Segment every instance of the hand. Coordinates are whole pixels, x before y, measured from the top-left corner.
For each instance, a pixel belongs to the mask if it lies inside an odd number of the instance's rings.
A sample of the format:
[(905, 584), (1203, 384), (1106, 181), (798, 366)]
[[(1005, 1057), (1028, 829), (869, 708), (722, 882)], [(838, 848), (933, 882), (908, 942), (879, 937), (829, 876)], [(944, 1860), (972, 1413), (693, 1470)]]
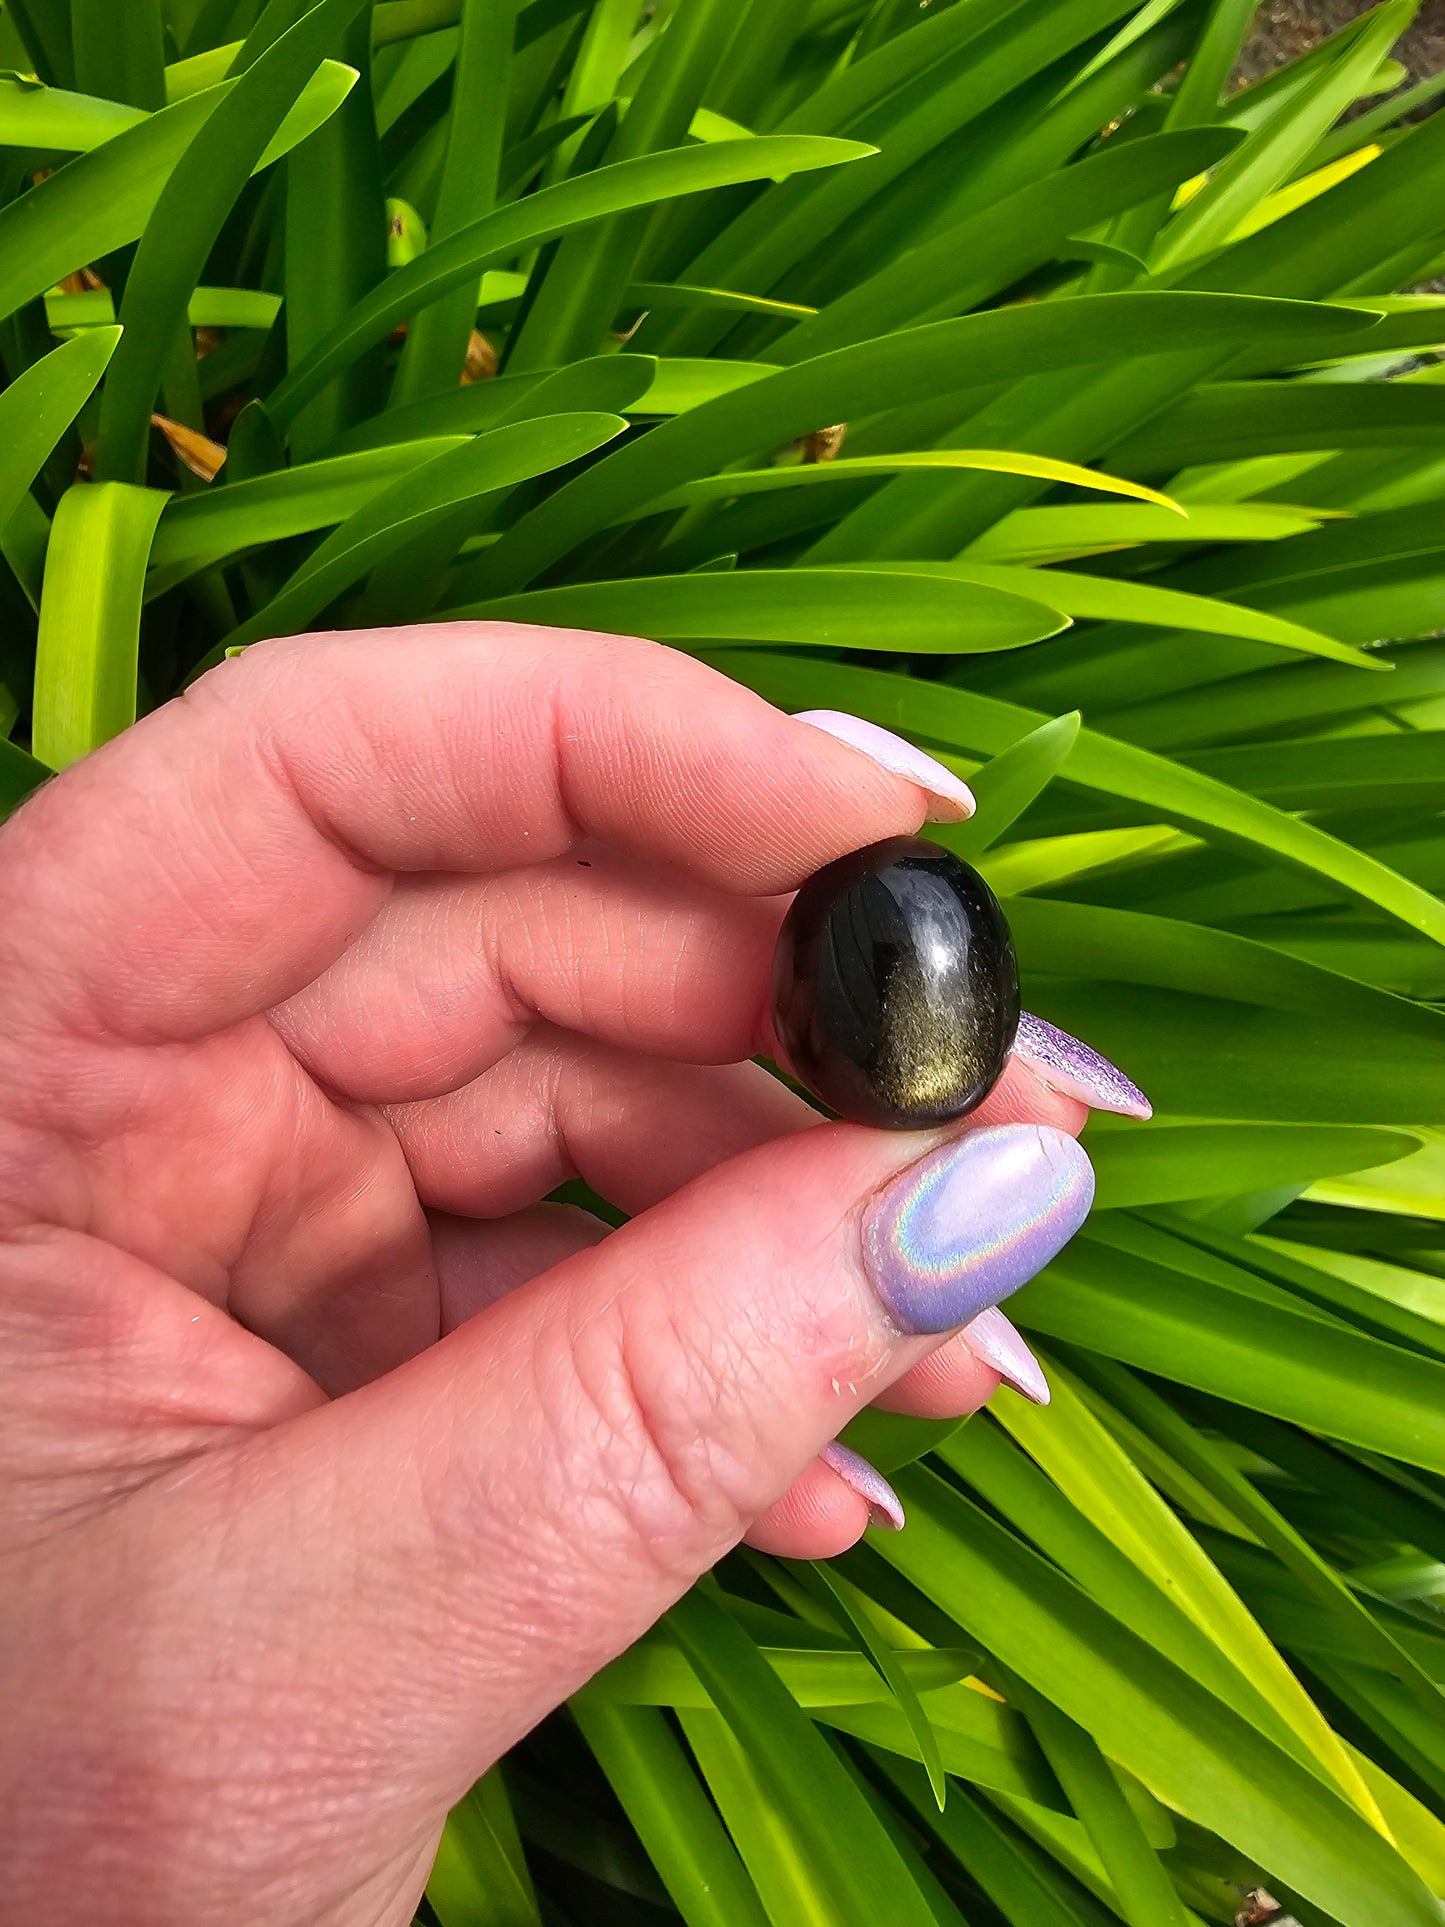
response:
[[(995, 1297), (1045, 1261), (1087, 1208), (1087, 1164), (1070, 1139), (1085, 1110), (1016, 1061), (961, 1140), (827, 1124), (748, 1058), (768, 1048), (767, 967), (787, 893), (823, 861), (922, 822), (933, 764), (904, 757), (925, 787), (671, 652), (618, 639), (501, 627), (453, 626), (259, 646), (39, 792), (0, 834), (6, 902), (0, 946), (0, 1582), (0, 1792), (12, 1916), (60, 1923), (403, 1923), (411, 1917), (447, 1807), (510, 1744), (633, 1639), (740, 1538), (797, 1557), (836, 1553), (866, 1528), (868, 1478), (817, 1455), (868, 1399), (930, 1414), (972, 1410), (999, 1382), (966, 1341), (938, 1335), (970, 1315), (968, 1222), (1010, 1155), (1016, 1168), (975, 1238), (1007, 1233)], [(634, 1216), (620, 1231), (540, 1198), (575, 1174)], [(1023, 1345), (998, 1318), (975, 1342), (1026, 1376)], [(934, 1239), (932, 1273), (907, 1267), (919, 1235)], [(1052, 1127), (980, 1137), (1006, 1119)]]

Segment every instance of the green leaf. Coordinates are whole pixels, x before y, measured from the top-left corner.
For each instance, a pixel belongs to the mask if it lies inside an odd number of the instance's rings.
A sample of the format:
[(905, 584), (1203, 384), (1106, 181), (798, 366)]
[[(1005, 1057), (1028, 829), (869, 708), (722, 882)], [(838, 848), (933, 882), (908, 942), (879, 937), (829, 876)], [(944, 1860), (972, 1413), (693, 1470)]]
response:
[(125, 332), (105, 384), (95, 469), (101, 480), (144, 483), (151, 416), (177, 333), (188, 328), (188, 305), (225, 216), (309, 85), (326, 49), (359, 11), (365, 0), (320, 0), (252, 64), (200, 126), (159, 196), (128, 273), (119, 319)]
[(1424, 731), (1400, 735), (1314, 741), (1268, 742), (1190, 753), (1189, 765), (1289, 810), (1306, 810), (1416, 807), (1435, 811), (1445, 804), (1445, 731)]
[(1415, 384), (1247, 381), (1218, 383), (1195, 390), (1164, 415), (1116, 444), (1109, 459), (1129, 472), (1172, 472), (1183, 465), (1239, 460), (1292, 451), (1406, 445), (1440, 446), (1445, 440), (1445, 393)]
[[(711, 1704), (706, 1673), (699, 1673), (687, 1655), (661, 1638), (649, 1637), (609, 1664), (586, 1686), (585, 1697), (602, 1703), (628, 1705), (704, 1706)], [(870, 1705), (891, 1700), (892, 1689), (866, 1657), (850, 1649), (804, 1649), (760, 1648), (762, 1656), (797, 1705), (810, 1708)], [(915, 1691), (933, 1694), (961, 1679), (971, 1668), (974, 1656), (966, 1651), (931, 1649), (896, 1653), (893, 1661)]]
[(818, 1583), (890, 1688), (894, 1699), (916, 1741), (939, 1811), (945, 1807), (947, 1783), (937, 1738), (908, 1675), (871, 1616), (864, 1597), (824, 1565), (816, 1562), (812, 1570)]
[[(169, 177), (199, 128), (237, 83), (232, 82), (152, 115), (93, 152), (67, 164), (30, 191), (0, 209), (0, 315), (7, 315), (44, 293), (70, 273), (137, 239), (149, 221)], [(355, 71), (330, 60), (321, 65), (258, 163), (264, 167), (302, 141), (329, 118), (354, 84)]]
[(486, 600), (448, 611), (453, 618), (511, 620), (592, 628), (664, 639), (712, 638), (944, 653), (1015, 648), (1059, 632), (1068, 623), (1047, 607), (1014, 594), (942, 585), (929, 579), (895, 575), (870, 579), (861, 572), (795, 569), (784, 571), (757, 570), (578, 584)]
[(405, 542), (465, 504), (575, 460), (611, 439), (625, 424), (616, 416), (591, 413), (561, 415), (500, 427), (439, 455), (366, 500), (317, 548), (258, 614), (232, 631), (224, 646), (236, 648), (270, 635), (294, 632)]
[(1240, 1272), (1227, 1287), (1178, 1240), (1171, 1241), (1169, 1264), (1103, 1244), (1092, 1234), (1076, 1241), (1009, 1311), (1027, 1327), (1236, 1403), (1270, 1410), (1306, 1428), (1437, 1471), (1445, 1467), (1445, 1365), (1412, 1354), (1280, 1301), (1256, 1295), (1257, 1281)]
[[(1219, 1440), (1208, 1437), (1132, 1372), (1091, 1355), (1082, 1360), (1084, 1395), (1098, 1412), (1103, 1393), (1170, 1454), (1184, 1472), (1229, 1508), (1237, 1531), (1251, 1533), (1279, 1559), (1282, 1565), (1335, 1620), (1342, 1623), (1369, 1661), (1409, 1686), (1426, 1705), (1435, 1706), (1440, 1690), (1371, 1614), (1339, 1574), (1237, 1468)], [(1372, 1798), (1380, 1799), (1379, 1778), (1362, 1769), (1358, 1757), (1350, 1754)], [(1107, 1406), (1103, 1412), (1105, 1424), (1118, 1424), (1117, 1414)], [(1387, 1824), (1391, 1824), (1388, 1805), (1383, 1808)]]
[(46, 563), (36, 667), (32, 737), (36, 757), (59, 770), (126, 728), (136, 716), (138, 641), (145, 571), (151, 539), (166, 499), (162, 492), (113, 483), (70, 489), (60, 500), (53, 523)]
[[(437, 243), (489, 214), (499, 196), (514, 24), (515, 0), (466, 0), (459, 13), (460, 33), (447, 127), (447, 143), (430, 240)], [(414, 316), (390, 400), (395, 406), (456, 385), (465, 362), (468, 340), (476, 317), (476, 297), (463, 287)]]
[(329, 527), (346, 519), (383, 488), (442, 455), (467, 445), (471, 438), (460, 435), (416, 440), (308, 463), (200, 493), (174, 497), (166, 505), (151, 551), (151, 569), (166, 572), (172, 581), (180, 564), (198, 568), (241, 550)]
[(790, 365), (839, 346), (978, 306), (1063, 249), (1076, 250), (1075, 235), (1140, 200), (1177, 185), (1225, 156), (1240, 138), (1232, 129), (1201, 129), (1193, 132), (1152, 136), (1120, 146), (1112, 142), (1085, 159), (1023, 187), (965, 221), (931, 237), (853, 288), (785, 338), (778, 352)]
[[(1356, 1807), (1378, 1826), (1379, 1811), (1342, 1744), (1216, 1566), (1081, 1397), (1074, 1381), (1048, 1360), (1052, 1399), (1046, 1411), (1016, 1399), (999, 1402), (995, 1418), (1086, 1516), (1201, 1629), (1289, 1727)], [(1071, 1785), (1044, 1732), (1039, 1737), (1067, 1792)]]
[(13, 74), (0, 74), (0, 145), (84, 152), (147, 119), (146, 111), (112, 99), (35, 84)]
[(1294, 330), (1310, 321), (1347, 327), (1343, 311), (1281, 303), (1240, 303), (1226, 297), (1144, 292), (1056, 301), (962, 317), (833, 351), (698, 406), (575, 479), (523, 519), (496, 552), (500, 588), (516, 586), (534, 577), (576, 542), (688, 480), (828, 423), (936, 397), (960, 386), (1010, 381), (1041, 368), (1074, 368), (1207, 344), (1218, 347), (1275, 327)]
[(350, 428), (332, 445), (331, 454), (390, 449), (410, 440), (473, 434), (508, 421), (534, 418), (553, 413), (597, 411), (621, 414), (629, 409), (647, 389), (657, 365), (648, 357), (619, 354), (585, 359), (548, 374), (498, 377), (381, 414)]
[(1403, 1133), (1298, 1124), (1185, 1125), (1162, 1122), (1141, 1131), (1103, 1132), (1089, 1136), (1089, 1149), (1098, 1180), (1098, 1204), (1107, 1208), (1146, 1205), (1308, 1183), (1317, 1178), (1375, 1167), (1409, 1155), (1418, 1148), (1419, 1140)]
[(40, 358), (0, 393), (0, 529), (10, 523), (42, 465), (96, 387), (120, 340), (119, 328), (98, 328)]
[(1044, 1561), (932, 1474), (913, 1469), (899, 1475), (910, 1525), (884, 1555), (1037, 1690), (1085, 1729), (1108, 1756), (1133, 1770), (1171, 1805), (1230, 1841), (1286, 1884), (1351, 1927), (1424, 1926), (1436, 1917), (1436, 1902), (1381, 1837), (1310, 1773), (1178, 1669), (1168, 1664)]
[(903, 1792), (921, 1823), (934, 1835), (956, 1862), (964, 1868), (1013, 1927), (1100, 1927), (1117, 1916), (1091, 1906), (1084, 1912), (1087, 1897), (1077, 1889), (1068, 1894), (1058, 1873), (984, 1803), (971, 1797), (964, 1787), (954, 1787), (947, 1809), (939, 1813), (931, 1800), (925, 1775), (876, 1750), (873, 1755), (881, 1771)]
[(409, 312), (467, 283), (486, 269), (570, 230), (615, 213), (715, 187), (858, 159), (868, 151), (857, 143), (774, 137), (723, 143), (637, 158), (543, 189), (515, 206), (502, 208), (433, 246), (359, 305), (292, 368), (268, 400), (276, 419), (287, 422), (365, 349), (386, 336)]
[[(1445, 941), (1445, 904), (1383, 863), (1307, 824), (1185, 768), (1096, 733), (1083, 729), (1071, 757), (1069, 782), (1136, 802), (1157, 817), (1327, 879), (1342, 892), (1374, 904), (1439, 941)], [(821, 683), (807, 663), (775, 656), (718, 652), (709, 659), (787, 709), (841, 706), (887, 727), (898, 727), (949, 747), (990, 754), (1006, 748), (1046, 720), (1035, 711), (994, 699), (841, 663), (828, 666)]]
[(427, 1899), (444, 1927), (470, 1927), (482, 1918), (495, 1927), (541, 1927), (541, 1915), (499, 1768), (493, 1768), (450, 1812), (427, 1885)]
[(574, 1704), (573, 1714), (688, 1927), (768, 1927), (768, 1918), (737, 1852), (683, 1750), (660, 1711), (605, 1704), (586, 1694)]
[[(285, 171), (282, 276), (287, 357), (293, 362), (308, 353), (352, 308), (386, 282), (388, 261), (384, 160), (377, 145), (368, 10), (352, 16), (338, 39), (338, 50), (358, 72), (358, 84), (328, 123), (288, 157)], [(348, 425), (375, 411), (385, 391), (383, 358), (379, 353), (354, 360), (343, 379), (296, 421), (276, 424), (289, 430), (293, 455), (310, 456), (328, 445)], [(249, 41), (238, 62), (245, 67), (257, 53)], [(264, 32), (269, 15), (264, 13), (252, 40)]]
[(51, 773), (47, 767), (10, 742), (0, 740), (0, 818), (7, 816), (31, 793), (43, 783)]
[(751, 1641), (721, 1607), (696, 1590), (674, 1607), (666, 1622), (759, 1779), (769, 1791), (789, 1829), (803, 1882), (843, 1919), (866, 1920), (879, 1892), (888, 1893), (891, 1919), (900, 1927), (931, 1927), (932, 1914), (888, 1836), (855, 1783), (758, 1654)]
[(77, 85), (86, 92), (103, 92), (115, 99), (150, 111), (164, 105), (164, 49), (162, 0), (128, 0), (119, 8), (109, 0), (68, 0)]
[(1339, 116), (1363, 90), (1395, 38), (1405, 29), (1414, 11), (1413, 0), (1392, 0), (1372, 10), (1358, 35), (1341, 36), (1345, 43), (1340, 53), (1223, 163), (1207, 186), (1167, 227), (1150, 265), (1158, 275), (1196, 259), (1231, 238), (1248, 211), (1275, 188), (1289, 180)]
[(1067, 761), (1079, 736), (1081, 718), (1076, 711), (1042, 724), (982, 765), (968, 780), (978, 808), (973, 819), (948, 829), (947, 844), (955, 853), (973, 860), (994, 845), (1046, 788)]
[(1186, 520), (1180, 520), (1175, 512), (1150, 505), (1110, 504), (1032, 508), (1014, 511), (969, 545), (964, 558), (970, 561), (1009, 562), (1059, 560), (1146, 543), (1200, 543), (1273, 541), (1311, 530), (1332, 514), (1281, 503), (1201, 504), (1189, 501)]
[(874, 569), (903, 568), (915, 573), (932, 573), (989, 587), (1051, 598), (1063, 613), (1104, 620), (1165, 623), (1180, 629), (1239, 636), (1346, 662), (1363, 669), (1387, 670), (1391, 665), (1330, 637), (1258, 610), (1215, 598), (1193, 596), (1147, 584), (1119, 581), (1055, 569), (1026, 570), (963, 559), (952, 562), (891, 563), (879, 561), (855, 566)]
[(1085, 1731), (1045, 1697), (1015, 1680), (1009, 1682), (1012, 1694), (1023, 1707), (1077, 1815), (1098, 1852), (1118, 1900), (1121, 1917), (1132, 1927), (1188, 1927), (1189, 1917), (1163, 1865), (1153, 1851), (1100, 1750)]
[(1148, 499), (1184, 518), (1187, 513), (1167, 498), (1132, 482), (1048, 458), (1010, 451), (950, 449), (802, 464), (747, 471), (732, 470), (690, 482), (645, 505), (649, 514), (710, 500), (768, 492), (802, 486), (849, 482), (859, 478), (931, 469), (967, 469), (1027, 475), (1055, 482)]

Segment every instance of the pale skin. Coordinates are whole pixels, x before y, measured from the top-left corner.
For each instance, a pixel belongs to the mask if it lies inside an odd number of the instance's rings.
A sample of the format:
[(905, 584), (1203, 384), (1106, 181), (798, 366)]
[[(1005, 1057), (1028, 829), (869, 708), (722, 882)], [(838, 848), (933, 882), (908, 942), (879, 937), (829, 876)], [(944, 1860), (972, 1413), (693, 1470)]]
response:
[[(0, 833), (0, 1617), (0, 1800), (13, 1916), (62, 1923), (360, 1927), (409, 1921), (447, 1809), (506, 1748), (621, 1650), (739, 1540), (792, 1558), (834, 1555), (866, 1530), (865, 1502), (816, 1456), (866, 1402), (936, 1416), (976, 1409), (999, 1384), (959, 1339), (899, 1338), (870, 1294), (857, 1257), (857, 1217), (874, 1190), (942, 1139), (827, 1124), (765, 1071), (769, 955), (791, 890), (824, 861), (923, 824), (924, 791), (684, 657), (646, 643), (516, 627), (460, 625), (261, 645), (39, 792)], [(1086, 1113), (1016, 1062), (968, 1126), (1019, 1120), (1077, 1129)], [(543, 1198), (575, 1175), (633, 1216), (620, 1231)]]

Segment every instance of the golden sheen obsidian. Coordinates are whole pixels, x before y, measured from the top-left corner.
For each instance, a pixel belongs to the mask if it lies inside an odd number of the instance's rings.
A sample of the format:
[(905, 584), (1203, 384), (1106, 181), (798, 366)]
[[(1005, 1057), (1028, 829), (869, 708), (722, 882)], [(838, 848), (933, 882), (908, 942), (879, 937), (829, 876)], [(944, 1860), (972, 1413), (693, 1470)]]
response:
[(785, 919), (774, 961), (773, 994), (777, 1036), (796, 1078), (843, 1118), (889, 1129), (917, 1129), (963, 1116), (978, 1105), (997, 1081), (1013, 1041), (1019, 1018), (1018, 972), (1011, 936), (999, 903), (978, 872), (939, 846), (917, 838), (897, 838), (857, 851), (821, 869), (803, 885)]

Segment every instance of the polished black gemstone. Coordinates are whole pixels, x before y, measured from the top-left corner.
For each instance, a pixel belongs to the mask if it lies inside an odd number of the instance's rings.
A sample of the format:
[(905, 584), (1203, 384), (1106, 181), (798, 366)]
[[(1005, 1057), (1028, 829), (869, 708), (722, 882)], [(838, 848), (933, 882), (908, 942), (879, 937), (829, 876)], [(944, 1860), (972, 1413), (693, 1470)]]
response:
[(784, 922), (773, 965), (773, 1008), (778, 1039), (794, 1073), (818, 1098), (848, 1120), (886, 1128), (915, 1129), (961, 1117), (979, 1104), (1000, 1077), (1017, 1027), (1020, 1006), (1017, 967), (1011, 936), (999, 903), (978, 873), (943, 848), (917, 838), (896, 838), (859, 850), (821, 869), (801, 888)]

